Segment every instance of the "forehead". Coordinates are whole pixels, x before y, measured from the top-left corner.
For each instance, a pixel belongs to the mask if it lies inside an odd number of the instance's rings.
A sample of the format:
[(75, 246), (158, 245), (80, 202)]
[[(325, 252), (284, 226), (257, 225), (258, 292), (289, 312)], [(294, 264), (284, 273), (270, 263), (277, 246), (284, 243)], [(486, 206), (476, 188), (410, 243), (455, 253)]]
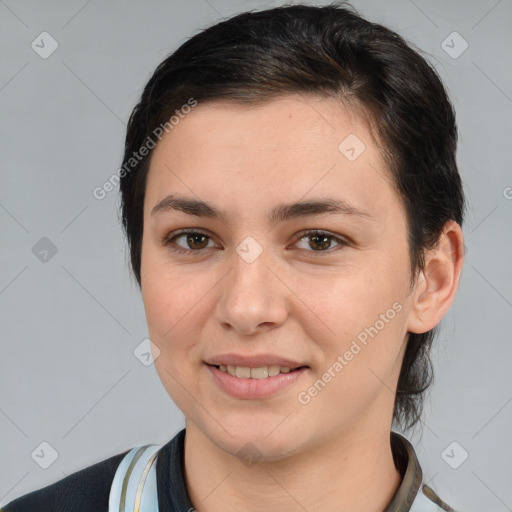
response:
[(166, 134), (153, 151), (146, 188), (146, 210), (151, 208), (168, 193), (175, 191), (204, 198), (214, 197), (227, 204), (249, 208), (248, 199), (263, 206), (285, 196), (293, 199), (337, 193), (345, 199), (348, 194), (353, 203), (378, 203), (389, 199), (393, 193), (378, 144), (374, 140), (364, 120), (335, 100), (301, 95), (290, 95), (261, 104), (248, 106), (226, 101), (199, 104)]
[[(248, 105), (226, 100), (200, 103), (180, 119), (174, 116), (177, 122), (163, 138), (154, 151), (154, 158), (164, 147), (173, 149), (175, 156), (181, 156), (181, 147), (187, 152), (193, 145), (195, 151), (210, 152), (211, 156), (229, 158), (231, 153), (244, 151), (246, 155), (252, 153), (264, 156), (260, 151), (268, 151), (281, 155), (285, 149), (287, 158), (303, 149), (308, 149), (312, 159), (320, 153), (330, 152), (337, 156), (340, 150), (338, 146), (349, 134), (357, 135), (371, 153), (378, 147), (361, 115), (332, 98), (322, 98), (310, 95), (294, 94), (256, 104)], [(222, 155), (215, 149), (222, 148)]]

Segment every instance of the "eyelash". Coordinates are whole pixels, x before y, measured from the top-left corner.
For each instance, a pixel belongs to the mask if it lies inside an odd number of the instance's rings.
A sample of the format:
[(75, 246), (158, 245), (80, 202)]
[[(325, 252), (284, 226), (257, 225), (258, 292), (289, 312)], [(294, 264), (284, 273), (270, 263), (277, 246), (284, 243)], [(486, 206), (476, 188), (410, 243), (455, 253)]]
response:
[[(208, 234), (201, 231), (191, 230), (185, 230), (166, 237), (162, 241), (163, 245), (169, 247), (174, 252), (180, 254), (191, 254), (195, 256), (201, 256), (206, 249), (182, 249), (170, 246), (174, 243), (173, 241), (185, 235), (202, 235), (211, 240), (211, 238)], [(343, 247), (348, 245), (348, 242), (335, 236), (331, 233), (320, 230), (307, 230), (301, 234), (301, 236), (297, 239), (295, 243), (314, 235), (326, 236), (328, 238), (339, 243), (339, 247)], [(323, 256), (332, 254), (334, 250), (322, 251), (315, 251), (311, 250), (310, 252), (314, 256)]]

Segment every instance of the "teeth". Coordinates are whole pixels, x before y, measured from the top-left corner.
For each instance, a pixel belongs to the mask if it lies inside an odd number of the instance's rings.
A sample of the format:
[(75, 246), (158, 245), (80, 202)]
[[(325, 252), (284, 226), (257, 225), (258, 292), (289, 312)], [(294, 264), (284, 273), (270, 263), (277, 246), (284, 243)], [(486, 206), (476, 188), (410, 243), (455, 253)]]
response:
[(251, 369), (248, 367), (235, 367), (235, 373), (237, 377), (242, 378), (250, 378), (251, 376)]
[(292, 369), (289, 367), (282, 367), (278, 365), (274, 365), (255, 368), (220, 364), (219, 367), (220, 370), (238, 378), (244, 378), (263, 379), (269, 377), (278, 375), (280, 373), (289, 373)]

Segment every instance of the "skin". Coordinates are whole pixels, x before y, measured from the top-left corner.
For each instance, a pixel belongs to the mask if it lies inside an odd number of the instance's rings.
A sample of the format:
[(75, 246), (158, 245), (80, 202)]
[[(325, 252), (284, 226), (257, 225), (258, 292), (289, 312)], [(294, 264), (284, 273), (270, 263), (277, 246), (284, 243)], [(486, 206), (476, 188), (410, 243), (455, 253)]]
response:
[[(449, 221), (436, 249), (427, 254), (426, 265), (411, 289), (405, 211), (392, 185), (377, 144), (362, 120), (335, 101), (308, 96), (291, 95), (254, 107), (219, 102), (199, 104), (159, 142), (152, 155), (145, 196), (141, 275), (141, 287), (150, 338), (159, 351), (154, 364), (165, 388), (186, 417), (185, 466), (187, 489), (198, 512), (275, 510), (375, 512), (384, 510), (402, 481), (394, 465), (389, 439), (396, 386), (409, 332), (426, 332), (438, 324), (454, 300), (463, 262), (463, 235), (457, 223)], [(228, 395), (216, 385), (204, 361), (229, 351), (249, 355), (269, 353), (295, 359), (310, 367), (294, 384), (267, 398), (243, 400)], [(280, 203), (327, 198), (343, 199), (370, 214), (371, 218), (342, 214), (320, 214), (271, 224), (267, 212)], [(344, 354), (362, 331), (371, 326), (397, 302), (401, 308), (308, 404), (299, 403), (298, 394), (307, 390)], [(225, 222), (171, 210), (151, 215), (152, 208), (170, 193), (202, 200), (226, 212)], [(264, 251), (249, 265), (235, 250), (247, 236), (253, 237)], [(350, 134), (355, 134), (367, 148), (352, 162), (337, 147)], [(188, 243), (186, 235), (165, 246), (161, 240), (184, 228), (202, 230), (209, 238), (197, 238)], [(316, 239), (301, 233), (309, 228), (327, 231), (335, 238)], [(239, 452), (249, 448), (257, 454), (254, 464), (246, 464)], [(201, 255), (174, 253), (173, 248), (195, 251)], [(348, 242), (342, 246), (335, 237)]]

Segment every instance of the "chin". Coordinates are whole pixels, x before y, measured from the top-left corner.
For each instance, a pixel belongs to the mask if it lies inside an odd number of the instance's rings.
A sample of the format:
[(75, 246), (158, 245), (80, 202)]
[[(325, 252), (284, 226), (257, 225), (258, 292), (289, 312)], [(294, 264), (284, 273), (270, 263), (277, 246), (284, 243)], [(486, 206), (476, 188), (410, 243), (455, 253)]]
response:
[(226, 430), (217, 425), (211, 432), (213, 437), (209, 436), (214, 443), (226, 452), (241, 459), (268, 461), (282, 460), (296, 452), (297, 446), (302, 442), (296, 437), (300, 429), (295, 428), (290, 424), (285, 428), (282, 416), (277, 422), (273, 417), (273, 421), (259, 422), (255, 416), (251, 415), (236, 423), (222, 423)]

